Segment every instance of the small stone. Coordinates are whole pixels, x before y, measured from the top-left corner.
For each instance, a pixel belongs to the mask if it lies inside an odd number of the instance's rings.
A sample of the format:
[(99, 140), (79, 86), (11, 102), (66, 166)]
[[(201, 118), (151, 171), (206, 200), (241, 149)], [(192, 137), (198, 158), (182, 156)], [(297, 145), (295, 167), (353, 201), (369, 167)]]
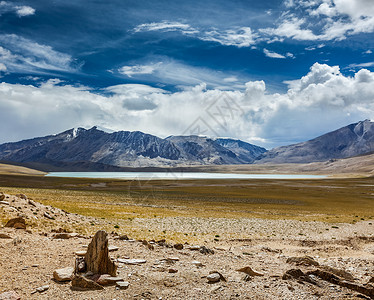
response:
[(24, 194), (17, 194), (16, 196), (19, 198), (24, 199), (22, 200), (27, 200), (27, 196)]
[(46, 212), (44, 212), (43, 216), (51, 220), (54, 220), (54, 217), (53, 217), (49, 214)]
[(120, 240), (129, 240), (128, 236), (126, 235), (122, 235), (117, 238)]
[(43, 286), (36, 288), (36, 291), (40, 293), (47, 291), (49, 289), (49, 285), (43, 285)]
[(137, 265), (146, 263), (146, 260), (142, 259), (123, 259), (119, 258), (118, 257), (117, 262), (131, 265)]
[(86, 252), (87, 251), (81, 250), (83, 251), (77, 251), (76, 250), (75, 255), (80, 256), (80, 257), (85, 256)]
[(319, 266), (319, 263), (312, 258), (313, 257), (307, 256), (303, 256), (305, 257), (291, 257), (287, 259), (286, 263), (295, 263), (298, 267), (299, 265), (310, 266)]
[(53, 277), (56, 281), (60, 282), (64, 282), (72, 280), (74, 276), (74, 268), (70, 267), (65, 267), (67, 268), (58, 269), (53, 272)]
[(176, 262), (174, 261), (179, 261), (179, 258), (177, 257), (169, 257), (165, 260), (169, 261), (173, 261)]
[(179, 271), (177, 269), (173, 268), (169, 268), (168, 271), (170, 273), (176, 273)]
[(208, 282), (212, 283), (219, 282), (220, 280), (220, 275), (217, 273), (214, 273), (210, 274), (206, 277), (208, 281)]
[(174, 245), (174, 248), (177, 250), (183, 250), (184, 246), (182, 245), (184, 244), (178, 243)]
[(203, 267), (204, 266), (201, 262), (197, 261), (192, 261), (191, 264), (195, 265), (197, 267)]
[(36, 207), (36, 204), (33, 200), (29, 199), (28, 202), (29, 204), (35, 207)]
[(0, 201), (0, 204), (3, 205), (9, 205), (9, 202), (5, 201)]
[(120, 247), (114, 246), (108, 246), (108, 251), (110, 252), (117, 251), (119, 248)]
[(72, 238), (72, 234), (68, 233), (57, 233), (53, 234), (52, 238), (55, 239), (68, 239)]
[(7, 234), (3, 233), (0, 233), (0, 239), (11, 239), (12, 237)]
[(6, 198), (5, 194), (1, 192), (0, 195), (0, 201), (2, 201)]
[(147, 246), (148, 249), (150, 250), (154, 250), (154, 246), (152, 244), (148, 243)]
[(118, 281), (117, 283), (116, 281), (116, 287), (119, 289), (127, 289), (129, 286), (130, 285), (129, 282), (122, 281)]
[(372, 278), (367, 282), (371, 283), (374, 283), (374, 277), (370, 277)]
[(75, 276), (72, 281), (72, 289), (79, 290), (103, 290), (104, 288), (102, 286), (95, 282), (89, 279), (79, 275), (75, 275)]
[(236, 270), (236, 271), (241, 272), (243, 272), (248, 275), (253, 276), (264, 276), (264, 274), (254, 271), (251, 267), (247, 266), (248, 267), (244, 267)]
[(199, 250), (200, 253), (205, 254), (214, 254), (214, 250), (212, 250), (204, 246), (201, 246)]
[(191, 245), (189, 249), (193, 251), (196, 251), (200, 249), (200, 246), (194, 245), (192, 245), (192, 247)]
[(1, 293), (0, 296), (0, 300), (19, 300), (22, 298), (14, 291), (9, 291), (7, 292)]
[(108, 274), (102, 274), (104, 275), (100, 275), (100, 277), (95, 281), (99, 284), (102, 285), (112, 285), (117, 283), (115, 282), (124, 281), (123, 278), (115, 276), (115, 277)]

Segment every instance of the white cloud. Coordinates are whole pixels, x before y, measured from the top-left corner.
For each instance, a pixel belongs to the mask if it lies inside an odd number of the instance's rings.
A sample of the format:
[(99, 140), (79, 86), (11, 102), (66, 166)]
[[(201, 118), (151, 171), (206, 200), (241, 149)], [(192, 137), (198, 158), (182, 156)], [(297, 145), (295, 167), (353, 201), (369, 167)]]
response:
[(14, 34), (0, 34), (0, 58), (2, 62), (7, 68), (8, 72), (18, 72), (23, 71), (38, 73), (44, 73), (50, 71), (56, 71), (75, 72), (80, 66), (74, 66), (74, 62), (71, 56), (57, 51), (50, 46), (42, 45)]
[(189, 25), (184, 23), (176, 22), (162, 21), (164, 22), (157, 22), (141, 24), (134, 28), (135, 33), (136, 32), (153, 31), (180, 31), (184, 34), (193, 34), (198, 32), (198, 31)]
[[(231, 136), (258, 143), (264, 146), (270, 147), (304, 140), (359, 120), (374, 119), (374, 73), (362, 68), (351, 77), (342, 75), (338, 66), (331, 66), (315, 63), (305, 76), (289, 83), (288, 91), (284, 93), (272, 93), (266, 90), (265, 81), (251, 81), (246, 83), (244, 91), (224, 91), (220, 89), (209, 89), (202, 83), (192, 88), (173, 93), (143, 85), (121, 85), (109, 87), (100, 95), (86, 87), (77, 87), (64, 84), (58, 81), (49, 81), (39, 86), (0, 83), (0, 118), (2, 122), (0, 129), (1, 142), (54, 133), (77, 126), (92, 126), (96, 125), (117, 130), (139, 130), (163, 137), (182, 134), (196, 122), (200, 122), (207, 135)], [(222, 111), (228, 104), (232, 105), (230, 112)]]
[(23, 17), (35, 14), (35, 9), (29, 6), (18, 6), (12, 3), (5, 1), (0, 1), (0, 15), (10, 12), (16, 13), (18, 16), (19, 17)]
[(275, 52), (270, 51), (266, 49), (263, 50), (263, 51), (266, 56), (272, 58), (278, 58), (283, 59), (287, 58), (285, 56)]
[(250, 27), (238, 27), (233, 29), (223, 30), (214, 29), (212, 30), (200, 30), (193, 27), (187, 24), (176, 22), (162, 21), (164, 22), (157, 22), (141, 24), (134, 28), (134, 32), (159, 31), (167, 32), (170, 31), (176, 31), (180, 32), (185, 35), (189, 35), (204, 41), (210, 41), (219, 43), (226, 46), (248, 47), (254, 44), (256, 39), (258, 35), (252, 31)]
[(374, 66), (374, 62), (367, 62), (365, 63), (351, 64), (347, 67), (352, 68), (363, 68), (372, 67)]
[(205, 32), (198, 38), (205, 41), (211, 41), (219, 43), (226, 46), (248, 47), (256, 43), (256, 39), (258, 35), (252, 32), (251, 28), (247, 27), (236, 28), (238, 29), (220, 31), (216, 30)]
[(17, 6), (15, 7), (17, 15), (20, 17), (28, 16), (31, 15), (35, 14), (35, 9), (29, 6)]
[(131, 77), (134, 75), (138, 75), (151, 74), (158, 68), (161, 63), (155, 63), (157, 64), (141, 65), (125, 66), (121, 67), (118, 71), (122, 74), (129, 76), (127, 77)]
[(370, 50), (368, 50), (363, 53), (368, 54), (372, 54), (373, 53), (372, 50), (368, 49)]
[(245, 79), (238, 80), (238, 78), (234, 75), (206, 68), (188, 65), (176, 60), (161, 56), (162, 57), (153, 57), (146, 59), (147, 62), (143, 64), (139, 63), (132, 65), (127, 65), (120, 68), (117, 71), (125, 76), (137, 79), (141, 78), (146, 79), (151, 79), (160, 83), (161, 84), (167, 84), (185, 86), (197, 85), (201, 83), (206, 83), (209, 87), (213, 87), (223, 89), (243, 89), (244, 87)]

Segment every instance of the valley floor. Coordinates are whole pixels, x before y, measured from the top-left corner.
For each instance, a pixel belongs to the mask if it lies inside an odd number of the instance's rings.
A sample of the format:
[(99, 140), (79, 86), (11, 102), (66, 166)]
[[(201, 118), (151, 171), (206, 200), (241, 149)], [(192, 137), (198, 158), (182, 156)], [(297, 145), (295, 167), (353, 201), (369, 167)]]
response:
[[(360, 178), (312, 180), (237, 180), (131, 181), (88, 179), (47, 178), (39, 176), (0, 175), (0, 192), (6, 193), (5, 204), (0, 204), (0, 221), (3, 226), (12, 217), (21, 216), (26, 218), (27, 230), (0, 227), (0, 233), (9, 235), (11, 239), (0, 239), (0, 270), (0, 292), (14, 290), (24, 299), (358, 299), (374, 297), (372, 284), (367, 284), (374, 277), (374, 178)], [(118, 290), (112, 285), (101, 291), (72, 291), (69, 283), (59, 284), (51, 280), (53, 270), (74, 265), (75, 251), (84, 250), (93, 234), (103, 228), (109, 233), (109, 243), (120, 248), (111, 254), (114, 259), (127, 257), (147, 260), (143, 265), (128, 265), (119, 262), (118, 274), (131, 284), (127, 290)], [(212, 270), (221, 273), (226, 280), (209, 284), (206, 277)], [(68, 239), (55, 239), (53, 231), (60, 230), (79, 233)], [(264, 276), (249, 276), (244, 280), (246, 274), (236, 270), (248, 266)], [(45, 292), (32, 294), (36, 288), (45, 285), (50, 285)], [(214, 255), (201, 253), (201, 246), (214, 251)], [(172, 247), (177, 243), (184, 244), (181, 251)], [(295, 269), (299, 269), (304, 275), (294, 277)], [(117, 237), (127, 234), (130, 240), (121, 240)], [(27, 194), (28, 200), (13, 195)], [(175, 269), (176, 273), (169, 273), (169, 269)], [(164, 238), (166, 243), (156, 243)], [(29, 204), (30, 197), (35, 205)], [(195, 251), (193, 245), (200, 245)], [(51, 218), (45, 217), (46, 212)]]

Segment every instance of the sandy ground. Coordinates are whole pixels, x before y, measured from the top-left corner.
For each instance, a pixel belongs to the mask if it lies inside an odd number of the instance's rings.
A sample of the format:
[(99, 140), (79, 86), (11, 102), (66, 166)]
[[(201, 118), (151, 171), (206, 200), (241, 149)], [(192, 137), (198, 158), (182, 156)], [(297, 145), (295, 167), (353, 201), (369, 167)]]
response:
[[(68, 213), (56, 208), (45, 206), (39, 203), (30, 204), (28, 200), (6, 194), (5, 200), (10, 205), (0, 204), (0, 215), (4, 225), (7, 219), (17, 216), (24, 216), (28, 225), (28, 230), (0, 227), (0, 233), (9, 235), (11, 239), (0, 239), (0, 293), (14, 289), (23, 299), (276, 299), (361, 299), (367, 297), (355, 291), (326, 281), (312, 275), (314, 284), (294, 279), (285, 280), (281, 277), (288, 270), (297, 268), (305, 272), (309, 270), (322, 269), (328, 266), (352, 275), (351, 281), (361, 285), (366, 284), (374, 275), (374, 220), (367, 220), (353, 224), (335, 224), (319, 222), (306, 222), (286, 220), (192, 218), (134, 219), (134, 227), (147, 231), (154, 226), (161, 226), (166, 229), (190, 234), (196, 231), (214, 231), (218, 226), (225, 233), (214, 241), (198, 241), (198, 245), (214, 250), (214, 254), (205, 254), (190, 249), (192, 245), (184, 244), (184, 249), (180, 250), (150, 242), (155, 249), (151, 250), (140, 241), (131, 240), (131, 233), (118, 230), (118, 234), (127, 234), (130, 240), (119, 240), (117, 233), (109, 233), (109, 244), (119, 247), (118, 251), (111, 252), (113, 259), (122, 258), (146, 259), (146, 263), (139, 265), (126, 265), (118, 262), (118, 274), (131, 284), (127, 290), (118, 290), (112, 285), (101, 291), (73, 291), (69, 283), (61, 284), (52, 280), (53, 270), (74, 265), (75, 251), (84, 250), (90, 241), (89, 234), (67, 239), (54, 239), (51, 231), (61, 227), (73, 231), (88, 227), (93, 222), (105, 228), (105, 221)], [(320, 266), (299, 266), (286, 260), (291, 257), (301, 257), (310, 255)], [(235, 270), (248, 266), (264, 275), (249, 277), (248, 282), (244, 280), (245, 274)], [(209, 284), (206, 277), (212, 271), (219, 271), (227, 280)], [(44, 285), (49, 285), (49, 289), (44, 292), (32, 294), (35, 289)], [(245, 238), (238, 238), (233, 232), (246, 231)], [(46, 211), (54, 220), (43, 217)], [(169, 273), (170, 268), (176, 269), (178, 273)], [(173, 247), (174, 241), (165, 241), (169, 245)], [(194, 261), (200, 262), (202, 266), (197, 266)]]

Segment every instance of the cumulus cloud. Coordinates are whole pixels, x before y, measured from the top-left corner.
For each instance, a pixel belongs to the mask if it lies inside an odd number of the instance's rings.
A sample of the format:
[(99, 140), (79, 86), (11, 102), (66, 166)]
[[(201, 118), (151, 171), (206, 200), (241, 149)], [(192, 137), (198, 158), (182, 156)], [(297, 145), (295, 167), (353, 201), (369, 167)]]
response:
[(274, 58), (279, 58), (283, 59), (287, 58), (285, 56), (275, 52), (270, 51), (265, 48), (263, 51), (264, 51), (264, 53), (267, 57)]
[(23, 17), (35, 14), (35, 9), (29, 6), (18, 6), (12, 3), (5, 1), (1, 1), (0, 4), (0, 15), (11, 12), (16, 13), (18, 17)]
[(0, 117), (2, 124), (0, 131), (1, 142), (15, 140), (59, 132), (66, 129), (78, 126), (90, 127), (96, 125), (117, 130), (139, 130), (163, 137), (170, 135), (189, 134), (191, 128), (198, 128), (207, 135), (230, 136), (256, 143), (269, 148), (304, 140), (359, 120), (374, 119), (374, 73), (362, 68), (352, 76), (343, 75), (338, 66), (315, 63), (305, 76), (288, 83), (288, 90), (284, 93), (272, 93), (267, 91), (265, 81), (253, 81), (247, 82), (243, 91), (227, 91), (220, 89), (208, 89), (204, 83), (174, 93), (144, 85), (128, 84), (108, 87), (99, 94), (86, 87), (68, 85), (58, 81), (48, 81), (38, 86), (4, 83), (0, 83)]
[(35, 13), (35, 9), (29, 6), (17, 6), (15, 7), (16, 11), (16, 14), (20, 17), (22, 17), (32, 15)]
[(0, 34), (0, 59), (9, 72), (25, 72), (23, 71), (38, 73), (38, 72), (43, 73), (50, 71), (56, 71), (75, 72), (79, 67), (79, 65), (74, 65), (75, 63), (70, 55), (59, 52), (48, 46), (39, 44), (33, 41), (14, 34)]

